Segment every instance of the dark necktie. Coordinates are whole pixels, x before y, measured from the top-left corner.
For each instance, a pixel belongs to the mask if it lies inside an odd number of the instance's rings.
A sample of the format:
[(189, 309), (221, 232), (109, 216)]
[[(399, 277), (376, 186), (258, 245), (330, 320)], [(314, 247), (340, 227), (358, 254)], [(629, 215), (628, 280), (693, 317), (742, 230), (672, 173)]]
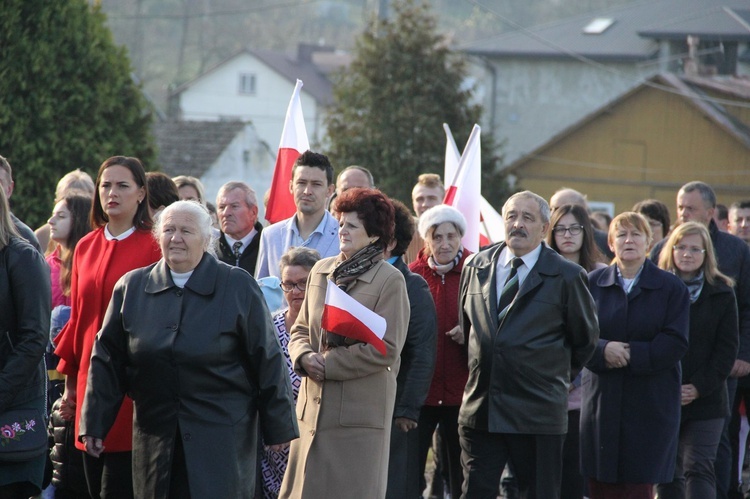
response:
[(522, 258), (514, 258), (511, 262), (511, 270), (509, 275), (502, 290), (498, 306), (498, 322), (501, 323), (508, 311), (509, 307), (519, 290), (519, 280), (517, 270), (523, 263)]
[(243, 243), (240, 241), (238, 241), (233, 244), (233, 251), (235, 258), (236, 262), (235, 266), (239, 266), (240, 254), (241, 256), (240, 247), (241, 249)]

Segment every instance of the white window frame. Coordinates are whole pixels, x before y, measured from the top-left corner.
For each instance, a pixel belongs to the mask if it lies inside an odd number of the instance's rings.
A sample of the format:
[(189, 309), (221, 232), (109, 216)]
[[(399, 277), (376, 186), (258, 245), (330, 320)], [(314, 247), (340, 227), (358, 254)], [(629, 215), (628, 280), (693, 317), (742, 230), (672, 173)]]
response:
[(255, 73), (239, 73), (238, 90), (239, 95), (255, 95), (257, 92), (257, 77)]

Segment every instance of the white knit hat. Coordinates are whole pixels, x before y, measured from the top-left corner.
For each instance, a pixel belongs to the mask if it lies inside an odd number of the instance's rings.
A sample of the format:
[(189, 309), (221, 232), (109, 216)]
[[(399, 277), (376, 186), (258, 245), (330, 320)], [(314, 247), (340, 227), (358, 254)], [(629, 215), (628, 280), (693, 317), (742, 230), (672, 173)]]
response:
[(454, 208), (445, 204), (441, 204), (433, 207), (424, 212), (419, 218), (418, 225), (418, 230), (421, 237), (425, 240), (428, 233), (431, 228), (446, 222), (454, 223), (462, 237), (466, 232), (466, 222), (465, 218), (461, 212)]

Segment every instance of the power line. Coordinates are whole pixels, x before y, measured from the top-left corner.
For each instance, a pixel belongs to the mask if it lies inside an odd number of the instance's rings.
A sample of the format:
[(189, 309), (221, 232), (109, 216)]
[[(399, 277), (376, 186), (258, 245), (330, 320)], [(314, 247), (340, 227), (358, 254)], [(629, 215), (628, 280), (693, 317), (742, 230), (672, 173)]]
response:
[[(632, 173), (667, 173), (672, 172), (675, 168), (666, 168), (636, 167), (624, 165), (615, 165), (603, 163), (583, 161), (543, 155), (537, 154), (530, 154), (522, 157), (523, 161), (532, 159), (550, 163), (586, 168), (594, 170), (614, 171), (621, 172), (626, 171)], [(700, 174), (706, 176), (712, 176), (716, 177), (737, 175), (742, 176), (750, 175), (750, 171), (743, 171), (737, 170), (735, 171), (705, 171)]]
[(323, 0), (313, 0), (305, 1), (298, 1), (283, 3), (276, 3), (268, 5), (223, 11), (195, 13), (173, 14), (169, 13), (161, 14), (151, 13), (153, 14), (107, 14), (108, 19), (123, 20), (175, 20), (194, 19), (233, 16), (282, 8), (297, 7), (304, 5), (310, 5), (321, 2)]
[[(549, 40), (489, 7), (480, 3), (478, 0), (466, 0), (470, 3), (499, 18), (500, 20), (544, 45), (592, 67), (608, 72), (625, 80), (629, 80), (636, 84), (642, 84), (646, 86), (672, 94), (680, 96), (712, 103), (743, 108), (750, 108), (750, 103), (695, 94), (689, 95), (682, 91), (646, 79), (634, 80), (624, 72), (601, 63)], [(693, 18), (698, 18), (697, 13), (694, 17), (685, 17), (683, 20), (689, 20)]]

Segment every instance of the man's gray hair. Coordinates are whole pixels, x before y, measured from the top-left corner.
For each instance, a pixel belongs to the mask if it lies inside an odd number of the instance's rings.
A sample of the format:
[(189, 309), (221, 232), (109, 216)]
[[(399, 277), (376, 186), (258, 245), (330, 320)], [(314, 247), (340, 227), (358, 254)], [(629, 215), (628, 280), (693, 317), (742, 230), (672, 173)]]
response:
[(219, 204), (218, 199), (225, 193), (233, 190), (238, 189), (242, 190), (245, 194), (245, 200), (249, 207), (258, 206), (257, 201), (257, 197), (255, 192), (249, 185), (244, 182), (238, 181), (230, 181), (221, 186), (217, 194), (217, 207)]
[(507, 206), (514, 200), (520, 198), (524, 198), (533, 200), (538, 204), (541, 216), (542, 222), (547, 224), (550, 220), (550, 208), (548, 202), (542, 197), (531, 191), (526, 190), (521, 192), (516, 193), (510, 196), (502, 208), (502, 214), (504, 219)]
[(705, 204), (707, 204), (711, 208), (716, 208), (716, 196), (712, 188), (706, 183), (699, 181), (692, 181), (685, 184), (680, 188), (680, 192), (690, 193), (697, 190), (700, 194)]
[(181, 200), (173, 203), (166, 207), (162, 211), (156, 219), (153, 228), (153, 234), (155, 239), (159, 242), (162, 231), (163, 221), (170, 215), (177, 213), (183, 213), (188, 215), (194, 217), (202, 240), (203, 251), (215, 256), (216, 255), (212, 225), (212, 219), (206, 207), (196, 201)]

